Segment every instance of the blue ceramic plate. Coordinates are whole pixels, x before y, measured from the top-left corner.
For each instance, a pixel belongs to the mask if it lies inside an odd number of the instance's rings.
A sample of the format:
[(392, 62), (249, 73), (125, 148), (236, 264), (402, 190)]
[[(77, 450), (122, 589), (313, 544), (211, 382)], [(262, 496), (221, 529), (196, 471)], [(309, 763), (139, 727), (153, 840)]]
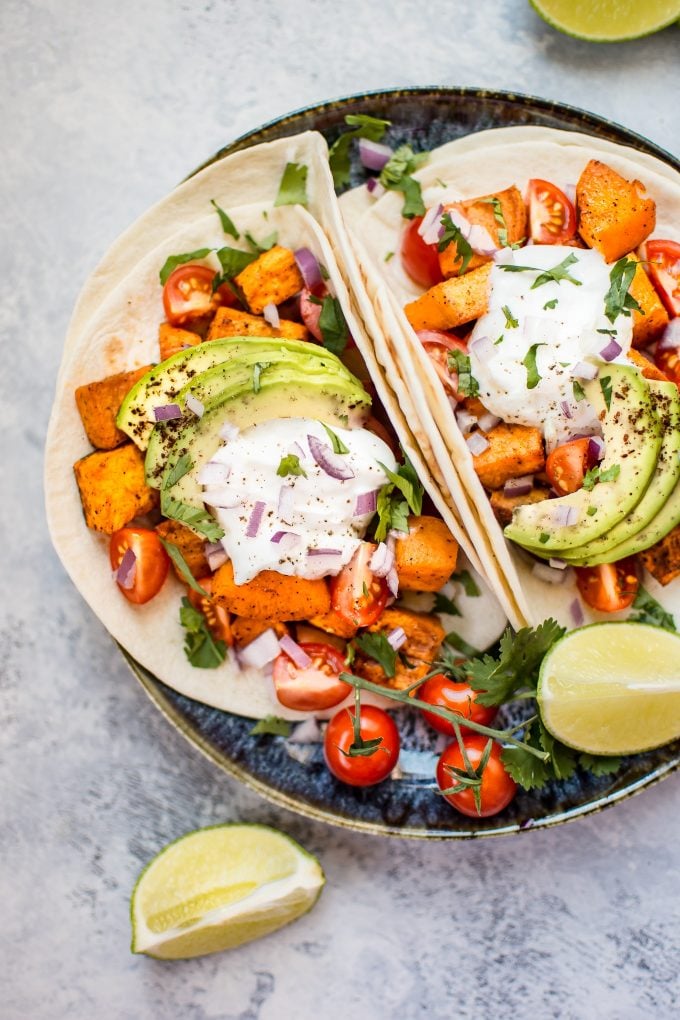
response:
[[(598, 779), (581, 772), (567, 782), (553, 783), (537, 791), (521, 792), (503, 813), (488, 819), (469, 819), (454, 812), (435, 791), (434, 770), (436, 759), (433, 739), (412, 712), (399, 718), (404, 750), (400, 759), (400, 775), (370, 789), (354, 789), (336, 781), (324, 766), (320, 745), (296, 745), (280, 736), (250, 736), (253, 722), (190, 700), (161, 683), (120, 649), (154, 703), (192, 744), (218, 765), (271, 800), (303, 815), (358, 830), (406, 837), (465, 838), (515, 833), (558, 824), (607, 807), (662, 779), (680, 766), (680, 742), (626, 760), (617, 775)], [(320, 130), (330, 143), (345, 129), (344, 118), (348, 113), (365, 113), (392, 121), (386, 140), (394, 146), (409, 141), (416, 150), (428, 150), (450, 140), (486, 129), (516, 125), (538, 125), (587, 133), (648, 152), (680, 171), (680, 163), (672, 156), (628, 130), (578, 109), (527, 96), (473, 89), (429, 88), (386, 91), (349, 97), (297, 111), (250, 132), (216, 154), (210, 162), (241, 149), (309, 129)], [(358, 162), (353, 169), (353, 185), (366, 178)]]

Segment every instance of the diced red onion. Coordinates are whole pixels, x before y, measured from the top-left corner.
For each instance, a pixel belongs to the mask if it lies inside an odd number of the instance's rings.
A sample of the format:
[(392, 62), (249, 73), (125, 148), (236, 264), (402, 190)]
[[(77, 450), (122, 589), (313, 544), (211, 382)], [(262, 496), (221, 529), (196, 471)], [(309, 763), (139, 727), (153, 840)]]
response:
[(289, 450), (293, 455), (297, 456), (299, 460), (306, 460), (306, 454), (304, 450), (300, 444), (296, 442), (293, 442), (290, 447)]
[(484, 227), (477, 224), (473, 224), (470, 229), (467, 239), (474, 252), (479, 255), (486, 256), (494, 255), (498, 249), (498, 245), (494, 241), (488, 230)]
[(487, 336), (473, 338), (469, 345), (469, 351), (482, 361), (486, 361), (496, 353), (495, 346), (491, 338)]
[(289, 552), (299, 544), (301, 539), (300, 535), (294, 532), (279, 530), (271, 537), (270, 542), (274, 543), (278, 545), (281, 553), (285, 553)]
[(206, 487), (203, 493), (205, 501), (208, 505), (216, 508), (233, 509), (242, 505), (242, 498), (234, 489)]
[(680, 347), (680, 316), (672, 318), (666, 327), (658, 343), (657, 350), (665, 350)]
[(305, 652), (303, 648), (288, 635), (284, 634), (279, 640), (280, 649), (291, 659), (298, 668), (305, 669), (312, 665), (312, 658)]
[(585, 619), (583, 609), (579, 599), (575, 598), (571, 603), (569, 607), (570, 616), (575, 626), (578, 627), (583, 624)]
[(581, 516), (580, 510), (576, 507), (563, 504), (550, 507), (550, 518), (553, 524), (557, 527), (571, 527), (577, 524)]
[(399, 589), (399, 582), (396, 568), (393, 567), (386, 576), (386, 581), (388, 588), (395, 599), (398, 595)]
[(239, 651), (238, 656), (241, 664), (257, 669), (261, 669), (277, 658), (280, 652), (279, 640), (274, 630), (270, 628), (264, 632)]
[(327, 575), (336, 575), (340, 570), (342, 566), (342, 551), (337, 549), (327, 548), (307, 548), (307, 559), (308, 569), (313, 572), (313, 577), (319, 577)]
[(282, 485), (279, 494), (277, 509), (278, 516), (287, 523), (291, 523), (291, 518), (294, 511), (294, 488), (290, 485)]
[(455, 208), (450, 208), (447, 212), (452, 222), (458, 229), (461, 232), (465, 239), (468, 239), (472, 226), (470, 222), (461, 211)]
[(342, 550), (335, 548), (329, 548), (309, 547), (307, 550), (307, 555), (311, 557), (318, 556), (337, 556), (342, 555)]
[(227, 421), (220, 427), (219, 436), (226, 441), (234, 440), (239, 435), (240, 429), (232, 423)]
[(395, 559), (393, 550), (387, 544), (380, 542), (373, 554), (369, 563), (369, 568), (375, 576), (382, 577), (386, 577), (393, 568)]
[(218, 541), (219, 542), (205, 542), (203, 548), (204, 554), (206, 557), (223, 549), (222, 543)]
[(262, 313), (265, 320), (268, 324), (274, 328), (278, 328), (280, 324), (280, 317), (278, 309), (276, 305), (270, 302), (269, 304), (265, 305)]
[(246, 537), (253, 538), (257, 536), (266, 505), (264, 501), (257, 501), (251, 513), (245, 533)]
[(435, 244), (439, 239), (441, 228), (441, 219), (443, 208), (440, 203), (427, 211), (418, 229), (418, 233), (422, 238), (425, 244)]
[(480, 429), (484, 432), (488, 432), (495, 427), (501, 422), (501, 418), (489, 412), (487, 412), (479, 418), (478, 424)]
[(396, 627), (387, 634), (387, 641), (396, 652), (407, 642), (407, 635), (402, 627)]
[(334, 454), (331, 447), (309, 433), (307, 439), (310, 451), (314, 460), (323, 471), (331, 477), (337, 480), (348, 480), (355, 477), (355, 473), (350, 466), (347, 460), (347, 455)]
[(190, 394), (186, 397), (185, 403), (187, 408), (198, 418), (202, 418), (205, 410), (203, 403), (194, 396)]
[(541, 580), (551, 584), (560, 584), (564, 583), (566, 575), (563, 570), (555, 569), (543, 563), (534, 563), (532, 570), (532, 574)]
[(510, 479), (505, 482), (503, 490), (504, 495), (508, 497), (521, 496), (529, 494), (533, 487), (533, 475), (528, 475)]
[(287, 739), (289, 743), (306, 745), (307, 744), (319, 744), (323, 742), (323, 734), (318, 722), (314, 716), (310, 716), (297, 724)]
[(474, 432), (465, 440), (470, 451), (473, 456), (478, 456), (488, 449), (490, 445), (489, 441), (479, 432)]
[(623, 352), (621, 346), (613, 337), (609, 342), (599, 353), (603, 360), (607, 362), (611, 362)]
[(372, 196), (377, 199), (383, 196), (386, 190), (377, 178), (369, 178), (366, 184), (367, 189)]
[(597, 375), (598, 369), (594, 364), (587, 362), (579, 361), (571, 368), (570, 373), (571, 377), (584, 380), (593, 380)]
[(118, 584), (125, 590), (131, 590), (134, 584), (137, 566), (137, 556), (131, 548), (127, 548), (124, 554), (115, 576)]
[(594, 464), (602, 460), (605, 455), (606, 445), (604, 440), (598, 436), (590, 436), (588, 444), (588, 449), (587, 453), (589, 462)]
[(211, 571), (214, 572), (226, 562), (228, 558), (227, 554), (221, 544), (217, 543), (217, 548), (210, 552), (205, 552), (206, 559)]
[(302, 276), (306, 287), (312, 291), (322, 283), (322, 276), (319, 264), (313, 253), (307, 248), (302, 248), (294, 251), (294, 258)]
[(231, 466), (224, 463), (213, 461), (208, 461), (203, 465), (198, 474), (197, 479), (200, 484), (206, 486), (220, 487), (226, 485), (232, 470)]
[(153, 408), (154, 419), (158, 422), (178, 419), (182, 417), (182, 412), (178, 404), (174, 403), (158, 406)]
[(566, 418), (571, 419), (573, 415), (571, 406), (568, 400), (564, 400), (560, 402), (560, 406), (563, 414)]
[(477, 416), (463, 408), (455, 411), (458, 426), (464, 435), (470, 432), (477, 423)]
[(549, 558), (549, 565), (554, 569), (565, 571), (568, 565), (566, 561), (558, 558)]
[(365, 138), (359, 138), (359, 154), (360, 160), (364, 166), (368, 169), (376, 171), (381, 171), (393, 154), (392, 148), (384, 144)]
[(378, 490), (373, 490), (369, 492), (361, 493), (357, 496), (353, 518), (376, 512)]

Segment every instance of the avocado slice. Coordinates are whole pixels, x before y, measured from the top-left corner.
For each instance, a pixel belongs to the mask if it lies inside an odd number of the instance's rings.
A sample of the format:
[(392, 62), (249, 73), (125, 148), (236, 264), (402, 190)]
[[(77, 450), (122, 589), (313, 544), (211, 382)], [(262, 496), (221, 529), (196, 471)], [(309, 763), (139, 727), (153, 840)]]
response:
[(239, 357), (244, 351), (261, 353), (263, 361), (266, 352), (285, 350), (289, 353), (320, 360), (329, 371), (335, 370), (351, 379), (351, 374), (337, 357), (319, 345), (305, 341), (262, 337), (242, 336), (206, 342), (179, 352), (155, 366), (134, 385), (121, 404), (116, 421), (118, 428), (131, 438), (140, 449), (145, 450), (155, 424), (153, 413), (154, 407), (173, 402), (182, 388), (197, 375), (225, 361)]
[(229, 396), (209, 408), (199, 420), (194, 416), (175, 432), (174, 443), (165, 456), (161, 484), (161, 509), (164, 515), (180, 521), (199, 534), (211, 540), (221, 537), (221, 530), (217, 521), (204, 507), (203, 489), (197, 480), (198, 473), (223, 442), (220, 433), (226, 423), (245, 429), (261, 422), (277, 418), (314, 418), (339, 427), (359, 426), (371, 400), (356, 379), (350, 383), (325, 374), (310, 375), (304, 363), (296, 365), (273, 365), (262, 374), (258, 393), (252, 390), (252, 372), (245, 387), (242, 381), (229, 390)]
[(662, 539), (680, 523), (680, 480), (668, 500), (647, 526), (611, 550), (609, 562), (614, 562), (650, 548)]
[[(581, 489), (564, 497), (520, 506), (514, 512), (512, 521), (504, 530), (505, 537), (539, 554), (554, 553), (575, 549), (599, 537), (620, 522), (639, 503), (656, 468), (661, 442), (662, 425), (653, 408), (648, 383), (632, 365), (608, 364), (601, 367), (597, 378), (584, 385), (586, 397), (600, 415), (607, 452), (600, 466), (602, 473), (618, 465), (618, 475), (613, 481), (597, 483), (592, 490)], [(576, 515), (575, 523), (568, 526), (554, 524), (560, 508), (572, 508)]]
[(627, 516), (602, 536), (583, 546), (565, 553), (563, 558), (573, 565), (582, 566), (592, 566), (616, 561), (623, 555), (617, 551), (620, 544), (633, 539), (640, 531), (653, 523), (654, 519), (672, 495), (680, 480), (680, 395), (674, 383), (649, 380), (649, 386), (655, 412), (662, 422), (663, 437), (656, 469), (640, 501)]

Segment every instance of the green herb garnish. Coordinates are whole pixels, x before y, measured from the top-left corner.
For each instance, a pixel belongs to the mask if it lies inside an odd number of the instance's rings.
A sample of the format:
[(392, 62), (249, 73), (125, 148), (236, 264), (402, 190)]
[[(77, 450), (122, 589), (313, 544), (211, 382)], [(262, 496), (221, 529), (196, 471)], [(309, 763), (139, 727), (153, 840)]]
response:
[(218, 205), (214, 199), (210, 199), (211, 203), (219, 216), (223, 231), (238, 241), (240, 235), (235, 225), (227, 213)]
[(501, 247), (508, 247), (508, 235), (506, 222), (503, 211), (501, 200), (495, 196), (479, 200), (486, 204), (491, 204), (493, 208), (494, 216), (498, 229), (498, 240)]
[(254, 252), (259, 255), (268, 251), (278, 242), (278, 232), (274, 231), (260, 242), (256, 241), (249, 232), (245, 232), (244, 236), (249, 245)]
[(595, 485), (601, 482), (613, 481), (617, 479), (620, 473), (620, 465), (614, 464), (609, 468), (602, 471), (598, 465), (588, 470), (584, 477), (583, 484), (583, 488), (591, 492)]
[(575, 379), (572, 384), (573, 394), (575, 400), (580, 402), (584, 399), (586, 395), (582, 385), (579, 381)]
[(465, 397), (476, 397), (479, 393), (479, 385), (475, 377), (472, 375), (470, 357), (462, 351), (456, 349), (448, 351), (448, 360), (449, 370), (457, 372), (457, 382), (456, 387), (459, 394)]
[(502, 310), (504, 314), (505, 318), (505, 322), (506, 328), (518, 328), (519, 324), (518, 320), (514, 318), (508, 306), (503, 306)]
[(600, 385), (602, 394), (606, 404), (607, 410), (609, 410), (611, 405), (612, 390), (611, 377), (606, 376), (600, 378)]
[(637, 269), (638, 262), (625, 256), (615, 263), (610, 273), (610, 286), (605, 298), (605, 316), (613, 323), (619, 315), (628, 317), (635, 311), (642, 313), (641, 305), (628, 293)]
[(500, 264), (499, 268), (504, 271), (508, 272), (540, 272), (531, 287), (532, 290), (551, 282), (559, 283), (563, 281), (569, 282), (577, 286), (581, 286), (582, 282), (570, 275), (568, 271), (570, 267), (578, 262), (577, 257), (571, 252), (563, 261), (551, 269), (540, 271), (536, 267), (522, 266), (511, 264)]
[(201, 248), (189, 253), (178, 254), (169, 256), (163, 265), (159, 273), (160, 283), (164, 286), (172, 272), (180, 265), (206, 258), (214, 250), (210, 248)]
[(203, 596), (210, 597), (209, 593), (197, 583), (183, 555), (177, 545), (167, 541), (158, 535), (159, 540), (182, 576), (191, 589)]
[(558, 303), (558, 299), (554, 298), (546, 302), (543, 307), (543, 310), (551, 310), (556, 307)]
[(437, 592), (434, 597), (433, 612), (447, 614), (453, 616), (460, 616), (462, 615), (460, 611), (452, 600), (442, 592)]
[(409, 219), (425, 214), (425, 207), (423, 202), (420, 184), (411, 176), (415, 171), (428, 157), (428, 153), (415, 154), (410, 145), (406, 144), (399, 147), (393, 154), (381, 172), (379, 179), (381, 184), (389, 190), (398, 190), (404, 194), (404, 202), (402, 208), (402, 217)]
[(409, 510), (416, 515), (421, 514), (424, 490), (409, 459), (405, 456), (404, 463), (399, 466), (396, 473), (391, 471), (385, 465), (379, 464), (390, 481), (379, 490), (376, 511), (377, 522), (374, 535), (376, 541), (383, 541), (391, 529), (408, 532), (409, 528), (408, 523)]
[(438, 242), (438, 251), (443, 252), (451, 243), (455, 243), (457, 256), (462, 260), (457, 275), (461, 275), (465, 272), (474, 253), (472, 248), (460, 229), (453, 222), (449, 213), (445, 213), (441, 218), (441, 223), (444, 229), (444, 233)]
[(527, 371), (527, 389), (532, 389), (537, 386), (541, 379), (537, 366), (537, 351), (540, 346), (545, 346), (545, 343), (534, 343), (529, 349), (522, 362)]
[(299, 456), (292, 453), (282, 457), (276, 472), (278, 476), (284, 477), (290, 475), (308, 477), (300, 463)]
[(365, 632), (353, 638), (353, 644), (365, 655), (378, 662), (385, 673), (386, 677), (391, 678), (395, 676), (397, 654), (395, 650), (390, 644), (385, 634), (378, 632), (374, 633)]
[(167, 492), (161, 490), (161, 512), (167, 518), (179, 521), (195, 531), (203, 535), (208, 541), (215, 542), (220, 540), (224, 535), (224, 531), (217, 521), (208, 513), (201, 508), (197, 508), (170, 497)]
[(329, 162), (335, 188), (339, 189), (350, 183), (350, 175), (351, 165), (349, 152), (354, 139), (365, 138), (377, 142), (383, 138), (386, 128), (390, 126), (390, 121), (361, 114), (350, 114), (345, 116), (345, 123), (353, 129), (340, 135), (331, 146), (329, 152)]
[(349, 453), (349, 449), (342, 441), (338, 435), (325, 423), (321, 422), (322, 425), (331, 441), (333, 452), (337, 454), (343, 455)]
[(479, 597), (481, 592), (476, 582), (468, 570), (466, 569), (453, 573), (450, 580), (461, 585), (465, 593), (469, 597)]
[(269, 715), (259, 720), (249, 731), (249, 735), (253, 736), (264, 735), (273, 735), (286, 737), (290, 735), (292, 724), (287, 720), (271, 715)]
[(223, 273), (223, 279), (232, 279), (241, 272), (257, 258), (256, 254), (251, 252), (247, 252), (227, 246), (217, 250), (216, 253), (221, 265)]
[(253, 371), (252, 390), (254, 394), (258, 394), (261, 389), (261, 377), (263, 373), (271, 364), (270, 362), (264, 362), (260, 363), (258, 362), (253, 365)]
[(207, 625), (207, 621), (202, 613), (193, 607), (187, 597), (183, 597), (180, 612), (180, 623), (186, 632), (185, 636), (184, 651), (190, 663), (197, 668), (216, 668), (223, 662), (226, 656), (226, 645), (224, 641), (214, 639)]
[(171, 469), (164, 474), (162, 484), (162, 488), (166, 490), (172, 487), (193, 468), (193, 463), (190, 456), (185, 453), (180, 456)]
[(675, 633), (677, 630), (673, 616), (662, 607), (660, 603), (651, 596), (644, 587), (640, 585), (632, 606), (633, 611), (629, 617), (630, 621), (648, 624), (659, 627)]
[(324, 347), (336, 356), (340, 356), (344, 351), (349, 338), (349, 330), (340, 303), (337, 298), (328, 295), (323, 298), (321, 311), (318, 322), (319, 327), (322, 337)]
[(306, 186), (308, 171), (307, 165), (288, 162), (285, 167), (274, 204), (275, 207), (299, 204), (303, 206), (307, 206), (307, 197)]

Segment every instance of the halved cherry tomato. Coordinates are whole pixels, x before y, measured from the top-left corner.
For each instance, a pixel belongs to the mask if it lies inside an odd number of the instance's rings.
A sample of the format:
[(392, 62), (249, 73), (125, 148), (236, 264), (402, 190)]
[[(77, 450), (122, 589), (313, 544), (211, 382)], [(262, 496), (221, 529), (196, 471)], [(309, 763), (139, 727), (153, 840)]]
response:
[(533, 179), (529, 181), (528, 190), (529, 218), (531, 239), (537, 244), (562, 244), (576, 234), (576, 217), (573, 204), (557, 186), (541, 179)]
[(330, 644), (305, 641), (298, 646), (312, 659), (311, 666), (300, 668), (283, 651), (274, 661), (273, 678), (277, 697), (281, 704), (291, 709), (302, 711), (313, 711), (327, 709), (340, 703), (352, 690), (351, 686), (339, 680), (339, 674), (347, 668), (344, 655)]
[[(490, 725), (497, 713), (497, 707), (479, 705), (476, 701), (478, 693), (464, 682), (456, 682), (441, 673), (430, 678), (418, 688), (416, 696), (431, 705), (448, 709), (465, 718), (484, 725)], [(422, 717), (438, 732), (449, 735), (455, 735), (454, 727), (451, 722), (435, 714), (421, 710)], [(461, 725), (461, 730), (465, 733), (465, 727)]]
[(442, 281), (443, 277), (439, 263), (437, 244), (427, 244), (418, 232), (424, 217), (416, 217), (408, 224), (403, 233), (401, 245), (401, 258), (403, 267), (407, 274), (419, 285), (427, 289)]
[(361, 542), (352, 559), (330, 583), (331, 601), (331, 608), (348, 622), (357, 627), (366, 627), (377, 621), (382, 613), (388, 599), (388, 588), (385, 579), (376, 577), (370, 569), (369, 563), (377, 547), (374, 543)]
[(457, 385), (457, 374), (449, 369), (448, 355), (450, 351), (455, 349), (467, 354), (467, 346), (465, 342), (445, 332), (436, 330), (419, 330), (417, 335), (430, 359), (447, 393), (458, 400)]
[[(473, 817), (487, 817), (502, 811), (513, 799), (517, 790), (516, 783), (506, 771), (501, 760), (502, 746), (494, 740), (488, 761), (483, 771), (479, 788), (481, 801), (479, 811), (476, 806), (473, 790), (469, 788), (457, 793), (445, 795), (446, 801), (462, 814)], [(466, 764), (460, 747), (457, 741), (448, 746), (440, 757), (436, 772), (437, 783), (442, 791), (452, 788), (456, 785), (456, 775), (449, 772), (448, 767), (466, 770)], [(470, 764), (475, 770), (481, 761), (489, 738), (475, 734), (463, 737), (463, 744)]]
[(212, 288), (215, 271), (206, 266), (188, 263), (177, 267), (171, 274), (165, 284), (163, 292), (163, 303), (166, 316), (171, 325), (179, 325), (193, 319), (208, 315), (221, 305), (234, 306), (237, 302), (235, 295), (225, 284), (213, 292)]
[(299, 299), (299, 313), (305, 326), (316, 340), (321, 344), (323, 340), (321, 331), (319, 327), (319, 320), (322, 309), (322, 295), (305, 288), (300, 292)]
[[(208, 628), (215, 639), (224, 641), (227, 645), (232, 645), (233, 641), (230, 618), (228, 611), (214, 602), (212, 598), (204, 596), (192, 589), (188, 589), (188, 597), (191, 604), (204, 615)], [(212, 591), (212, 575), (207, 575), (196, 582), (210, 595)]]
[(665, 306), (671, 316), (680, 316), (680, 243), (671, 240), (657, 239), (648, 241), (643, 245), (641, 251), (642, 257), (648, 261), (647, 269)]
[(352, 786), (370, 786), (380, 782), (389, 776), (397, 762), (400, 748), (399, 734), (393, 719), (384, 711), (374, 706), (362, 705), (360, 712), (360, 738), (365, 741), (381, 738), (381, 742), (372, 754), (365, 756), (351, 756), (347, 753), (354, 742), (354, 708), (341, 709), (329, 722), (324, 736), (324, 757), (329, 770), (338, 779)]
[(122, 594), (133, 604), (144, 604), (158, 594), (166, 579), (170, 563), (169, 558), (155, 530), (138, 527), (129, 526), (118, 530), (111, 535), (109, 552), (112, 569), (117, 571), (127, 550), (131, 549), (135, 556), (135, 561), (131, 587), (125, 588), (117, 581)]
[(574, 492), (582, 487), (586, 471), (591, 467), (589, 455), (589, 439), (582, 438), (563, 443), (552, 450), (546, 461), (546, 472), (553, 488), (559, 495), (566, 495)]
[(575, 567), (577, 586), (584, 601), (593, 609), (607, 613), (620, 611), (630, 606), (635, 599), (639, 586), (635, 559), (631, 556), (617, 562), (590, 567)]
[(655, 365), (662, 371), (669, 381), (673, 382), (680, 387), (680, 347), (659, 348), (658, 345), (655, 356)]

